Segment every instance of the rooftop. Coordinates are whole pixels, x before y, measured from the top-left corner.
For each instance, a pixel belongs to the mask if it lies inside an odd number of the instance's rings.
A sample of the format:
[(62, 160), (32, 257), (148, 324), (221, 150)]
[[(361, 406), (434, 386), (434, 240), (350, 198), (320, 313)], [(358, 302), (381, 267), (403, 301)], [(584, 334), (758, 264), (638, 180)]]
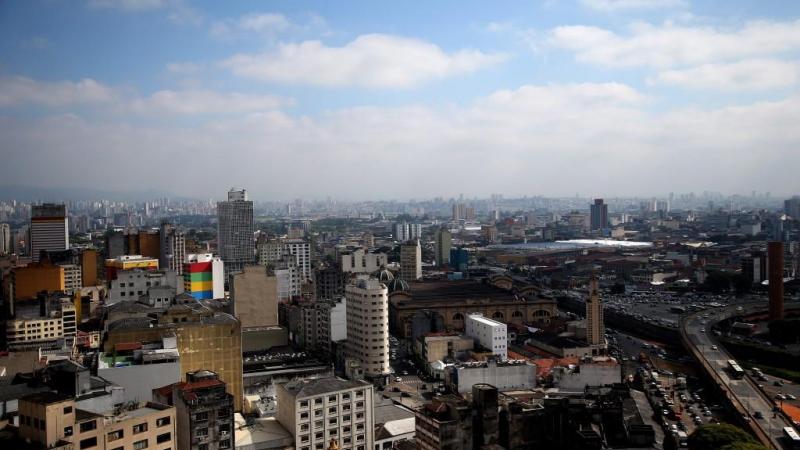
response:
[[(425, 303), (434, 303), (446, 301), (469, 299), (487, 299), (497, 301), (514, 301), (518, 299), (513, 292), (477, 280), (471, 279), (469, 280), (437, 281), (425, 281), (409, 283), (409, 289), (414, 304)], [(405, 297), (394, 297), (389, 299), (395, 302), (403, 302)]]
[(371, 386), (370, 384), (362, 381), (355, 381), (347, 380), (336, 377), (324, 377), (326, 378), (306, 379), (300, 379), (291, 381), (283, 384), (284, 389), (296, 398), (301, 398), (315, 396), (333, 392)]

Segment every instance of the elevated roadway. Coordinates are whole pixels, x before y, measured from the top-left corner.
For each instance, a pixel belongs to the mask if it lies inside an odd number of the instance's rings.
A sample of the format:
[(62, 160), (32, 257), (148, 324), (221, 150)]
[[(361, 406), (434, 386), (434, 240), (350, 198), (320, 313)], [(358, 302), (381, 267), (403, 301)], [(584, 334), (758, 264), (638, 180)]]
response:
[[(749, 316), (763, 314), (767, 306), (765, 301), (757, 303), (746, 303), (702, 311), (684, 316), (681, 321), (680, 331), (683, 344), (690, 353), (701, 365), (705, 371), (716, 383), (733, 406), (747, 423), (761, 442), (770, 448), (783, 449), (783, 428), (792, 425), (782, 412), (774, 412), (775, 404), (747, 375), (741, 379), (734, 379), (728, 370), (728, 360), (733, 359), (717, 342), (710, 329), (716, 323), (737, 316)], [(800, 309), (800, 305), (788, 304), (786, 309)], [(758, 419), (754, 416), (759, 412), (764, 418)], [(703, 318), (706, 313), (709, 318)]]

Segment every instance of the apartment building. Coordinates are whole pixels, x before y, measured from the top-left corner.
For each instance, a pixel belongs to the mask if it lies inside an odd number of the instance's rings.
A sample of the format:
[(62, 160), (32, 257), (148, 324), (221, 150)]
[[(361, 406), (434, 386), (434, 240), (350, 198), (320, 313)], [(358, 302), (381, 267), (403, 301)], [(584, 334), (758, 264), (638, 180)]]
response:
[(374, 395), (372, 385), (363, 381), (353, 381), (332, 377), (315, 379), (300, 379), (276, 385), (278, 409), (277, 419), (294, 437), (296, 450), (318, 450), (327, 449), (331, 440), (337, 440), (340, 450), (371, 450), (373, 446), (373, 431), (374, 427), (373, 408)]

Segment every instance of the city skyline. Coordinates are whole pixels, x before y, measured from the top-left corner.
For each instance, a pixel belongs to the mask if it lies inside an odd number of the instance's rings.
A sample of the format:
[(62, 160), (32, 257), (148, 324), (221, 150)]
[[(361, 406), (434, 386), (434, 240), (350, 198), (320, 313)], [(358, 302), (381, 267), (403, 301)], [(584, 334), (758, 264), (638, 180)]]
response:
[[(91, 0), (84, 3), (44, 2), (5, 3), (0, 9), (0, 144), (4, 158), (0, 174), (5, 183), (74, 188), (101, 186), (116, 190), (162, 189), (178, 196), (213, 198), (232, 185), (246, 185), (255, 199), (312, 198), (320, 192), (343, 199), (414, 198), (487, 194), (569, 196), (577, 192), (608, 198), (639, 191), (646, 195), (672, 191), (748, 192), (752, 189), (790, 194), (800, 189), (790, 161), (798, 157), (797, 55), (800, 48), (800, 5), (789, 2), (691, 2), (680, 0), (590, 0), (509, 4), (498, 10), (479, 3), (442, 3), (411, 8), (398, 5), (295, 3), (288, 5), (245, 3), (224, 6), (212, 2)], [(459, 178), (470, 180), (466, 187), (452, 183)], [(356, 175), (358, 183), (341, 182)]]

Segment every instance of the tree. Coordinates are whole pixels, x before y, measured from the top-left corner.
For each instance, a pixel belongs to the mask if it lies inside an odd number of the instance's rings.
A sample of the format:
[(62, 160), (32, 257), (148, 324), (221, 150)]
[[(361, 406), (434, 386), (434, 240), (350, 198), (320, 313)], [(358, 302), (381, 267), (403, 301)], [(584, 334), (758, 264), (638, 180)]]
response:
[(719, 450), (770, 450), (766, 447), (759, 443), (753, 442), (737, 442), (724, 446)]
[[(713, 424), (701, 426), (697, 429), (689, 436), (688, 443), (690, 450), (719, 450), (727, 446), (745, 444), (757, 444), (753, 437), (741, 429), (729, 424)], [(734, 447), (730, 450), (752, 450), (748, 447)]]
[(800, 321), (796, 320), (777, 320), (771, 322), (768, 324), (770, 337), (772, 340), (784, 343), (796, 343), (800, 337)]

